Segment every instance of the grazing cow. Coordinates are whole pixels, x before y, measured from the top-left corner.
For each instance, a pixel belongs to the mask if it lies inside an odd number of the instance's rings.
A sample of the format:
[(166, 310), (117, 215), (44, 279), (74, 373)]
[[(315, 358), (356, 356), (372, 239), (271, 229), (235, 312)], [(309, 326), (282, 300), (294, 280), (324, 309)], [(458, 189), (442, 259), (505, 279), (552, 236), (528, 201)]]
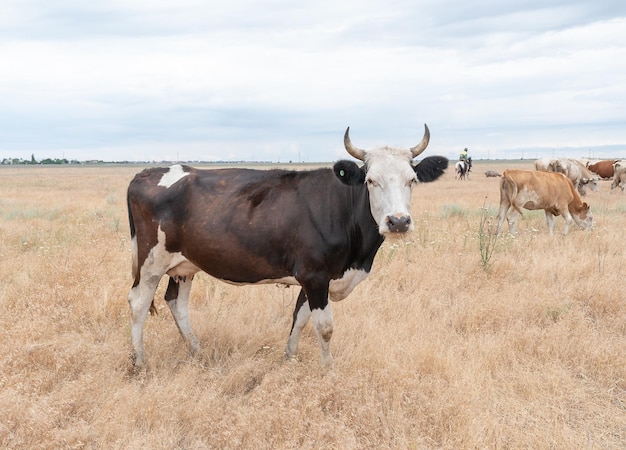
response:
[(611, 185), (610, 192), (612, 193), (615, 188), (619, 186), (624, 194), (626, 186), (626, 160), (618, 160), (613, 164), (614, 170), (613, 181)]
[(592, 172), (596, 174), (600, 177), (604, 179), (608, 179), (613, 177), (614, 173), (614, 163), (619, 160), (605, 160), (603, 161), (599, 161), (588, 165), (587, 168)]
[(591, 190), (595, 192), (599, 191), (599, 178), (585, 167), (581, 162), (575, 159), (555, 159), (553, 165), (554, 172), (559, 172), (564, 174), (571, 180), (575, 187), (582, 196), (586, 196), (586, 187), (589, 186)]
[(133, 252), (133, 283), (129, 296), (133, 366), (137, 369), (144, 365), (143, 327), (159, 281), (165, 275), (170, 276), (165, 298), (182, 336), (193, 353), (200, 348), (189, 321), (188, 303), (193, 275), (201, 271), (232, 284), (278, 283), (301, 286), (293, 315), (293, 322), (285, 353), (288, 358), (296, 356), (300, 333), (311, 316), (319, 342), (322, 365), (332, 365), (332, 360), (329, 344), (334, 327), (329, 302), (342, 300), (369, 274), (376, 253), (386, 236), (402, 234), (414, 228), (410, 210), (412, 188), (420, 182), (430, 182), (440, 177), (448, 165), (448, 159), (431, 155), (415, 165), (411, 162), (426, 149), (431, 135), (426, 127), (421, 143), (410, 149), (384, 147), (365, 151), (352, 145), (347, 128), (343, 143), (349, 154), (365, 163), (361, 168), (353, 161), (338, 161), (334, 167), (309, 171), (231, 169), (200, 170), (184, 165), (147, 169), (136, 175), (129, 185), (127, 197)]
[(555, 159), (545, 158), (540, 158), (542, 159), (537, 159), (534, 164), (537, 171), (543, 171), (554, 172), (554, 165)]
[(455, 163), (455, 178), (459, 179), (459, 180), (463, 179), (464, 180), (469, 178), (469, 172), (471, 171), (472, 163), (471, 157), (465, 160), (461, 160)]
[(500, 192), (501, 199), (496, 233), (499, 234), (505, 218), (507, 218), (511, 235), (515, 233), (515, 224), (518, 218), (522, 213), (521, 209), (536, 210), (544, 209), (550, 236), (553, 235), (555, 216), (561, 215), (565, 219), (564, 236), (568, 233), (570, 223), (572, 218), (581, 229), (588, 230), (593, 226), (593, 218), (588, 204), (583, 202), (569, 179), (560, 173), (538, 171), (509, 169), (504, 171), (502, 176)]
[(555, 159), (553, 160), (551, 165), (552, 171), (560, 173), (562, 173), (567, 176), (570, 166), (570, 160), (566, 158), (561, 158), (559, 159)]
[(500, 177), (501, 175), (501, 174), (497, 172), (492, 170), (487, 170), (489, 171), (485, 171), (484, 173), (486, 177)]

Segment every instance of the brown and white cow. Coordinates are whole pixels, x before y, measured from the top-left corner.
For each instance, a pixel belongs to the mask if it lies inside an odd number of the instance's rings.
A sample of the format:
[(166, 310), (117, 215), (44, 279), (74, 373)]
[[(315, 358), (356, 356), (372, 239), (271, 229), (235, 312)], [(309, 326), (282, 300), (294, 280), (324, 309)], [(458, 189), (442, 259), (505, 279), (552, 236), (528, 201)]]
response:
[(610, 192), (612, 193), (615, 188), (619, 186), (624, 194), (626, 186), (626, 160), (616, 160), (613, 166), (614, 168), (613, 183), (612, 181)]
[(501, 181), (500, 192), (501, 199), (498, 220), (497, 233), (499, 234), (505, 218), (507, 218), (511, 235), (516, 233), (515, 226), (517, 220), (522, 214), (522, 208), (530, 210), (544, 210), (550, 236), (553, 235), (555, 217), (560, 215), (565, 219), (564, 236), (568, 233), (572, 218), (581, 229), (588, 230), (593, 226), (593, 218), (588, 204), (583, 202), (569, 179), (561, 173), (526, 170), (509, 169), (504, 171)]
[(604, 160), (602, 161), (598, 161), (594, 163), (587, 165), (587, 168), (592, 172), (604, 179), (608, 179), (613, 177), (614, 173), (614, 163), (619, 160)]
[(160, 278), (170, 276), (165, 298), (183, 338), (192, 352), (198, 351), (199, 344), (190, 324), (188, 305), (193, 276), (201, 270), (221, 280), (236, 284), (276, 283), (301, 286), (293, 314), (293, 322), (285, 352), (287, 358), (295, 356), (303, 327), (312, 317), (320, 348), (322, 365), (330, 365), (333, 361), (329, 345), (333, 330), (333, 318), (329, 302), (343, 300), (369, 273), (376, 253), (386, 236), (408, 232), (414, 227), (410, 210), (412, 189), (420, 183), (433, 181), (442, 175), (448, 164), (446, 157), (430, 156), (417, 163), (412, 161), (427, 148), (430, 134), (426, 126), (422, 142), (411, 148), (384, 147), (367, 150), (357, 148), (351, 142), (348, 128), (344, 136), (344, 146), (349, 154), (364, 163), (361, 167), (353, 161), (339, 161), (333, 167), (307, 171), (231, 169), (201, 170), (182, 165), (147, 169), (136, 175), (129, 185), (127, 197), (133, 252), (133, 286), (128, 294), (134, 367), (144, 366), (143, 328)]

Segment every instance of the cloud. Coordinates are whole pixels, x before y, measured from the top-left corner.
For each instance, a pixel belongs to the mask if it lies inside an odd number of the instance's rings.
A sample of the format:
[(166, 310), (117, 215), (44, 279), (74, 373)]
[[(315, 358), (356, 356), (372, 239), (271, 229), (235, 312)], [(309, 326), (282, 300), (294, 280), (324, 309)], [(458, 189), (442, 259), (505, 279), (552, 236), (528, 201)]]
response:
[(180, 159), (331, 160), (344, 156), (341, 137), (347, 125), (361, 147), (383, 144), (414, 146), (427, 122), (433, 135), (430, 151), (456, 156), (459, 148), (468, 147), (477, 155), (511, 154), (511, 149), (626, 145), (623, 110), (626, 99), (626, 8), (617, 2), (480, 2), (440, 1), (296, 2), (279, 2), (117, 1), (103, 3), (25, 1), (6, 1), (0, 8), (0, 58), (10, 62), (0, 73), (0, 157), (65, 156), (78, 159)]

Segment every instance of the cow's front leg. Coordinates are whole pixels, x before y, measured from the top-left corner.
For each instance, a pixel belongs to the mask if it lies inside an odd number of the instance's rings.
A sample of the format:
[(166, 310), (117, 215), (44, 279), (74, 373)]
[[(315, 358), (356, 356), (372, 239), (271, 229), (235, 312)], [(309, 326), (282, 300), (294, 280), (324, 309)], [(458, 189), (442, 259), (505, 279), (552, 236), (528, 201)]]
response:
[[(546, 221), (550, 237), (554, 235), (553, 234), (555, 223), (555, 216), (551, 213), (547, 211), (545, 211), (545, 213)], [(567, 231), (565, 231), (565, 234), (567, 234)]]
[(565, 224), (563, 232), (563, 235), (567, 235), (568, 233), (570, 224), (572, 220), (572, 217), (570, 213), (568, 211), (567, 213), (563, 215), (563, 216), (565, 220)]
[(308, 304), (307, 298), (303, 289), (301, 289), (293, 313), (293, 322), (289, 338), (285, 350), (285, 358), (288, 359), (293, 358), (296, 356), (301, 333), (304, 327), (308, 321), (311, 315), (311, 311)]
[(308, 304), (313, 318), (315, 330), (319, 341), (321, 361), (322, 365), (326, 367), (332, 366), (333, 362), (333, 358), (330, 349), (330, 342), (333, 331), (333, 318), (328, 298), (329, 288), (329, 281), (312, 280), (307, 283), (302, 284), (308, 300)]
[(329, 367), (333, 365), (333, 358), (330, 349), (330, 340), (332, 336), (334, 326), (332, 313), (330, 305), (327, 300), (326, 306), (323, 308), (316, 308), (311, 311), (313, 318), (316, 332), (320, 346), (320, 354), (321, 362), (324, 367)]

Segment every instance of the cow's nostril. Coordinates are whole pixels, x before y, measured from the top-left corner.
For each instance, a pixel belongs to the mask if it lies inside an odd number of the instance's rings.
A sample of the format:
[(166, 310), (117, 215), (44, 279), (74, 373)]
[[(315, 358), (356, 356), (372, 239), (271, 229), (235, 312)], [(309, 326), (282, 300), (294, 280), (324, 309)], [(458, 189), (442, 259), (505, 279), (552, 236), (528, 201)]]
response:
[(387, 226), (391, 232), (404, 232), (408, 231), (411, 221), (410, 216), (387, 216)]

